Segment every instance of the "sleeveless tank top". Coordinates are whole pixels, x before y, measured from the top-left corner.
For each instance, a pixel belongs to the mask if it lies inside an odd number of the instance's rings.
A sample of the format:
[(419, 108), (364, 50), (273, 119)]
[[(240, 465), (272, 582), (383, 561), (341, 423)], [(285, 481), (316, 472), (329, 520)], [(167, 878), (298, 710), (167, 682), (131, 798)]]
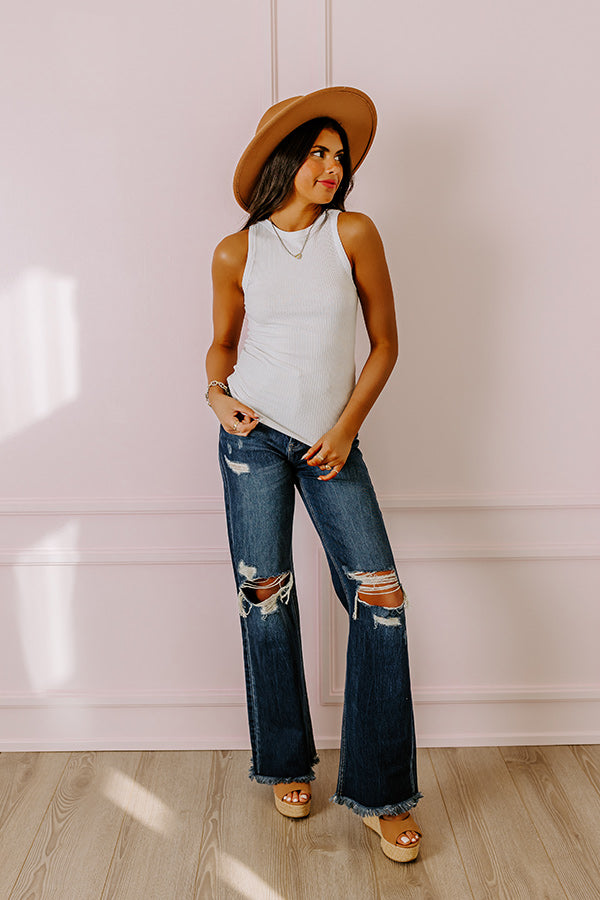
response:
[(242, 281), (246, 319), (246, 336), (235, 367), (228, 381), (232, 395), (252, 408), (260, 417), (261, 422), (310, 446), (335, 424), (355, 387), (355, 343), (358, 297), (350, 264), (337, 230), (338, 210), (325, 210), (313, 225), (299, 260), (285, 250), (280, 241), (294, 254), (301, 250), (309, 229), (294, 232), (276, 231), (269, 219), (256, 223), (248, 229), (248, 253)]

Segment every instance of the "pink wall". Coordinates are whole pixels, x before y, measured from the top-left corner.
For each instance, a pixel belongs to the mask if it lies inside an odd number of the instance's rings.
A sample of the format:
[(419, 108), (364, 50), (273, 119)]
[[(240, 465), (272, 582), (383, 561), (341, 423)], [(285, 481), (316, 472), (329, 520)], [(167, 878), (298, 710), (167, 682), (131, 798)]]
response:
[[(263, 110), (274, 100), (334, 83), (360, 86), (374, 97), (380, 113), (380, 130), (348, 206), (368, 212), (381, 228), (394, 281), (401, 335), (401, 361), (361, 435), (407, 592), (418, 733), (421, 745), (598, 741), (600, 588), (600, 436), (591, 388), (598, 380), (598, 274), (591, 246), (600, 230), (596, 162), (600, 155), (596, 107), (598, 6), (590, 0), (567, 7), (511, 0), (498, 7), (466, 0), (405, 6), (383, 0), (308, 0), (301, 8), (278, 1), (213, 5), (180, 3), (176, 16), (167, 4), (32, 3), (0, 13), (0, 172), (3, 215), (0, 223), (0, 749), (94, 747), (247, 747), (238, 620), (215, 454), (216, 421), (204, 403), (204, 356), (210, 337), (210, 257), (217, 240), (243, 222), (229, 188), (235, 163)], [(337, 745), (346, 629), (309, 522), (299, 512), (295, 550), (309, 687), (318, 745)]]

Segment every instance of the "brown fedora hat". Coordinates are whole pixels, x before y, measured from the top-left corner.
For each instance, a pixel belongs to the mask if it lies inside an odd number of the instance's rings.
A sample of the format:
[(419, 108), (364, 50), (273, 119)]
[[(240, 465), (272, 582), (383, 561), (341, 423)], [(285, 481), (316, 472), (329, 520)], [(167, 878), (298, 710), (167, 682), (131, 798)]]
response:
[(244, 209), (248, 209), (253, 188), (267, 159), (280, 142), (297, 127), (314, 118), (327, 117), (335, 119), (347, 132), (353, 173), (358, 168), (364, 159), (373, 141), (377, 122), (376, 109), (371, 99), (364, 93), (356, 88), (339, 86), (322, 89), (306, 95), (286, 99), (269, 108), (260, 120), (254, 137), (241, 156), (234, 175), (233, 187), (235, 198)]

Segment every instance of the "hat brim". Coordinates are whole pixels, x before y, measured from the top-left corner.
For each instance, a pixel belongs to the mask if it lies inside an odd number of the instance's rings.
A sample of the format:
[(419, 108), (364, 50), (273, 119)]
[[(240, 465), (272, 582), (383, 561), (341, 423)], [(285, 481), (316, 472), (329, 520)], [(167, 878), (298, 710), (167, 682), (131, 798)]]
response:
[(372, 100), (360, 90), (350, 87), (330, 87), (290, 100), (281, 111), (275, 113), (265, 126), (258, 128), (255, 136), (241, 156), (234, 175), (233, 189), (236, 200), (247, 211), (253, 189), (267, 159), (280, 142), (296, 128), (311, 119), (325, 116), (335, 119), (344, 129), (348, 137), (352, 170), (356, 171), (365, 158), (374, 138), (377, 122), (377, 113)]

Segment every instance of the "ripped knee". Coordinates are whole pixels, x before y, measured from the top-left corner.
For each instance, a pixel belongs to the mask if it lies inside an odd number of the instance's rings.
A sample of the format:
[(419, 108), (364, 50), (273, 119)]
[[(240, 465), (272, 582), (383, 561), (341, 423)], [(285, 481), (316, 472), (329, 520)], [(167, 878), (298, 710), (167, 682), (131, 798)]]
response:
[[(288, 571), (268, 578), (256, 578), (256, 570), (252, 569), (251, 573), (242, 572), (246, 575), (250, 574), (254, 577), (247, 577), (240, 587), (238, 594), (240, 615), (247, 617), (253, 606), (258, 607), (264, 617), (276, 611), (278, 604), (283, 603), (288, 603), (293, 581), (292, 573)], [(239, 566), (241, 573), (243, 563)]]
[(253, 596), (254, 601), (259, 603), (267, 600), (279, 592), (288, 580), (289, 572), (284, 574), (265, 579), (258, 579), (253, 582), (247, 584), (246, 588), (246, 592)]
[(349, 572), (348, 577), (358, 582), (355, 608), (353, 618), (357, 618), (357, 605), (359, 600), (369, 605), (392, 609), (401, 607), (404, 603), (405, 597), (403, 589), (394, 570), (386, 570), (382, 571), (370, 572), (365, 571)]

